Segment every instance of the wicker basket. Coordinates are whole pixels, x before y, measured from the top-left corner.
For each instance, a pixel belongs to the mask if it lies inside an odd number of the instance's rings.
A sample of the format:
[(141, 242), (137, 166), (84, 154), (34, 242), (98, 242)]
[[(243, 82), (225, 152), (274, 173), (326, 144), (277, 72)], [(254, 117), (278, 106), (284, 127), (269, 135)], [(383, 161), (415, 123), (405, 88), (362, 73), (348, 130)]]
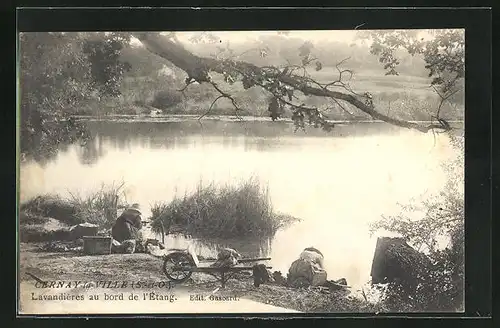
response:
[(83, 239), (84, 243), (83, 244), (83, 250), (85, 254), (90, 255), (106, 255), (111, 254), (112, 238), (103, 236), (84, 236)]

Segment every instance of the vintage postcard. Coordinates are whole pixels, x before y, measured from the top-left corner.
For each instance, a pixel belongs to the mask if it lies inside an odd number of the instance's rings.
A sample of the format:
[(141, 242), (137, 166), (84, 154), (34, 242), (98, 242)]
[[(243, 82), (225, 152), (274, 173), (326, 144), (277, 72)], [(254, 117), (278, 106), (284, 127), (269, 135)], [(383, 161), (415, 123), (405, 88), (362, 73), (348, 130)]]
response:
[(19, 149), (18, 204), (18, 313), (26, 315), (52, 314), (317, 313), (460, 312), (464, 310), (464, 103), (465, 37), (463, 29), (438, 29), (430, 30), (370, 30), (94, 32), (21, 32), (18, 36)]

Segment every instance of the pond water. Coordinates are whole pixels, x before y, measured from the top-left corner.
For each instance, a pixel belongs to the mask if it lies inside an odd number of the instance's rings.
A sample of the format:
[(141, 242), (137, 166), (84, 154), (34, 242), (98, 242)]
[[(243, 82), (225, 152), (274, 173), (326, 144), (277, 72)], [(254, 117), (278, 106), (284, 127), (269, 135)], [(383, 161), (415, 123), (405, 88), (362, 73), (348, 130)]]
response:
[(312, 129), (295, 133), (292, 124), (284, 122), (243, 121), (245, 122), (206, 120), (201, 124), (195, 120), (169, 122), (152, 120), (145, 122), (118, 121), (92, 121), (87, 123), (96, 140), (86, 145), (74, 145), (61, 152), (58, 157), (43, 166), (33, 163), (22, 163), (20, 181), (21, 201), (43, 193), (57, 193), (65, 196), (69, 192), (89, 193), (104, 184), (125, 181), (127, 200), (131, 203), (139, 203), (146, 217), (150, 214), (149, 208), (155, 201), (168, 201), (193, 189), (201, 181), (224, 183), (237, 182), (252, 176), (267, 184), (275, 210), (301, 218), (301, 222), (277, 233), (271, 240), (252, 241), (248, 240), (226, 241), (216, 244), (167, 235), (167, 247), (185, 247), (192, 244), (200, 255), (215, 256), (217, 244), (234, 247), (246, 256), (270, 256), (273, 269), (286, 273), (290, 265), (305, 247), (314, 246), (323, 252), (329, 279), (345, 277), (350, 285), (356, 286), (365, 283), (369, 278), (376, 237), (369, 234), (368, 224), (385, 215), (397, 214), (399, 210), (398, 203), (405, 204), (413, 198), (434, 194), (440, 191), (446, 180), (441, 165), (455, 153), (446, 134), (422, 133), (393, 127), (382, 123), (340, 124), (330, 134)]

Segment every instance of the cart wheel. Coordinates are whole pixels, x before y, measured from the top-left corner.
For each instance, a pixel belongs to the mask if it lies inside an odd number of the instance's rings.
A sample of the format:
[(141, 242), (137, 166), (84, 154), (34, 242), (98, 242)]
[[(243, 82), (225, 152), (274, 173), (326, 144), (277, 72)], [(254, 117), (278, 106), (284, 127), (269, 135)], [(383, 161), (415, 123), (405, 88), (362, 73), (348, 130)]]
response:
[(176, 252), (168, 254), (164, 259), (163, 271), (167, 277), (171, 280), (176, 282), (181, 283), (189, 279), (192, 274), (192, 270), (179, 270), (174, 268), (177, 266), (190, 267), (194, 267), (195, 263), (189, 254), (182, 252)]

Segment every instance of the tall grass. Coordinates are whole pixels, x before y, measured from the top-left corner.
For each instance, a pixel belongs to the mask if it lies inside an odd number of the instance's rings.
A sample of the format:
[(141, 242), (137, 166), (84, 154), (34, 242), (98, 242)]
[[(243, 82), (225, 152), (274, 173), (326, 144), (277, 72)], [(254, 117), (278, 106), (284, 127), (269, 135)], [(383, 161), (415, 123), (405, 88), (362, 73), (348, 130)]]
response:
[(260, 182), (254, 177), (236, 184), (219, 186), (213, 183), (204, 185), (201, 181), (194, 192), (190, 194), (186, 194), (182, 197), (177, 197), (168, 204), (158, 203), (152, 206), (152, 228), (155, 233), (161, 233), (161, 223), (165, 228), (174, 225), (180, 226), (183, 232), (194, 237), (217, 238), (252, 237), (263, 237), (272, 236), (283, 225), (295, 219), (293, 218), (275, 213), (269, 194), (268, 186), (262, 186)]
[(169, 233), (171, 225), (172, 225), (173, 217), (169, 215), (168, 205), (164, 203), (160, 202), (155, 202), (151, 207), (151, 218), (152, 216), (151, 228), (154, 233), (164, 235)]
[(70, 193), (69, 197), (64, 198), (58, 195), (41, 195), (27, 201), (20, 206), (20, 211), (23, 217), (27, 216), (32, 217), (50, 217), (67, 224), (72, 225), (85, 222), (95, 224), (103, 228), (108, 228), (112, 226), (116, 219), (118, 209), (126, 205), (124, 189), (124, 183), (113, 183), (109, 185), (103, 185), (97, 190), (85, 196), (75, 193)]
[(95, 224), (103, 228), (110, 228), (116, 220), (118, 208), (125, 205), (124, 183), (117, 184), (113, 183), (109, 185), (101, 185), (100, 189), (93, 192), (86, 196), (82, 196), (78, 194), (70, 193), (69, 201), (77, 210), (77, 217), (79, 217), (81, 221)]

